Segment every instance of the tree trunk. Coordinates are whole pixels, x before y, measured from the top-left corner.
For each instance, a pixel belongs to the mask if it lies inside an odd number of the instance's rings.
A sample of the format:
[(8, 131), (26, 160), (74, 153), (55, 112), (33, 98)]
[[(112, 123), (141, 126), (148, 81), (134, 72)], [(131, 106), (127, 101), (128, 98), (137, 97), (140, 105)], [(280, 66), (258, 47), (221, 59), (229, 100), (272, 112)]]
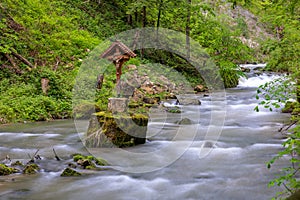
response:
[(132, 24), (133, 26), (132, 20), (132, 16), (133, 15), (129, 14), (127, 16), (127, 24), (132, 27), (133, 27)]
[(191, 0), (187, 0), (187, 11), (186, 26), (186, 51), (187, 49), (186, 56), (188, 60), (190, 57), (190, 24), (191, 12), (190, 8), (191, 10), (190, 6), (191, 8)]
[(142, 19), (143, 23), (143, 27), (146, 27), (146, 21), (147, 23), (146, 16), (146, 6), (143, 6), (142, 10), (143, 9), (142, 13), (143, 11), (143, 21)]
[(136, 26), (138, 26), (139, 23), (138, 18), (138, 14), (137, 10), (135, 10), (135, 14), (134, 12)]
[(163, 0), (160, 0), (158, 9), (157, 22), (157, 33), (156, 37), (158, 37), (158, 30), (160, 26), (161, 11), (163, 2)]
[(297, 78), (296, 89), (296, 94), (297, 102), (300, 103), (300, 78)]
[[(142, 24), (143, 28), (146, 27), (146, 20), (147, 22), (146, 15), (146, 6), (143, 6), (142, 9), (142, 14), (143, 12), (142, 19)], [(141, 43), (141, 59), (143, 59), (144, 51), (143, 44), (143, 40)], [(142, 36), (143, 34), (142, 38), (144, 35), (144, 30), (142, 30)]]

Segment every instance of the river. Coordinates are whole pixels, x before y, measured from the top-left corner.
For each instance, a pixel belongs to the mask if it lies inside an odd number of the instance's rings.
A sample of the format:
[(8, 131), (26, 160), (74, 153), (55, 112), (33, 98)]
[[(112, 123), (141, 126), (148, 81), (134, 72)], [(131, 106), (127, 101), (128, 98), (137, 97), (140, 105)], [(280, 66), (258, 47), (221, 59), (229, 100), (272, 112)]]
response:
[[(61, 172), (71, 160), (69, 156), (74, 153), (88, 153), (80, 138), (81, 134), (75, 126), (73, 120), (66, 120), (50, 122), (27, 123), (0, 127), (0, 160), (4, 159), (7, 154), (14, 160), (29, 161), (29, 156), (34, 154), (38, 148), (42, 159), (38, 163), (43, 170), (35, 175), (25, 175), (17, 174), (0, 177), (0, 199), (30, 199), (34, 200), (43, 199), (70, 199), (74, 200), (91, 199), (115, 200), (152, 199), (170, 199), (211, 200), (215, 199), (230, 200), (264, 200), (271, 199), (280, 188), (268, 188), (268, 182), (278, 174), (280, 168), (288, 162), (283, 160), (270, 169), (266, 169), (266, 163), (282, 148), (281, 144), (283, 139), (278, 130), (289, 116), (278, 111), (270, 112), (262, 109), (259, 113), (252, 111), (257, 104), (255, 97), (257, 86), (278, 76), (273, 74), (263, 74), (259, 76), (253, 72), (254, 68), (264, 65), (248, 65), (244, 67), (252, 68), (248, 79), (241, 78), (238, 87), (231, 89), (226, 89), (226, 114), (224, 124), (220, 128), (222, 134), (208, 145), (209, 154), (202, 157), (200, 153), (203, 146), (207, 131), (211, 124), (208, 120), (211, 116), (210, 107), (215, 106), (214, 110), (222, 109), (223, 104), (212, 105), (210, 96), (198, 95), (203, 105), (183, 107), (184, 113), (195, 123), (191, 125), (179, 125), (178, 122), (183, 115), (170, 114), (163, 118), (160, 113), (152, 113), (148, 129), (149, 137), (146, 144), (127, 149), (126, 152), (136, 153), (141, 152), (155, 152), (154, 157), (144, 158), (139, 161), (115, 157), (120, 160), (120, 167), (117, 163), (97, 171), (91, 171), (80, 177), (60, 177)], [(179, 129), (181, 133), (186, 133), (191, 140), (187, 140), (183, 137), (175, 139)], [(53, 153), (53, 147), (62, 159), (60, 162), (56, 160)], [(160, 150), (165, 150), (175, 153), (164, 154)], [(199, 111), (200, 117), (196, 119), (195, 110)], [(196, 129), (190, 128), (196, 124)], [(197, 133), (189, 135), (190, 131)]]

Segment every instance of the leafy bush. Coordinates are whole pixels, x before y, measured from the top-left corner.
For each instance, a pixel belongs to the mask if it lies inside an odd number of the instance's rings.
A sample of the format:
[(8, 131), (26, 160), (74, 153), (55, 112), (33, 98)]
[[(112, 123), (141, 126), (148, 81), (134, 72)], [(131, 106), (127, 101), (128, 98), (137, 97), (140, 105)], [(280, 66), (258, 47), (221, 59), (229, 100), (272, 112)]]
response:
[[(267, 168), (271, 168), (272, 165), (278, 160), (284, 157), (289, 159), (290, 165), (286, 167), (282, 168), (280, 175), (274, 179), (269, 182), (269, 186), (284, 186), (285, 190), (281, 191), (277, 193), (277, 197), (284, 197), (295, 193), (300, 190), (300, 181), (298, 178), (298, 173), (300, 170), (300, 124), (299, 125), (300, 117), (299, 113), (300, 102), (294, 101), (292, 109), (291, 124), (286, 127), (288, 128), (282, 129), (283, 134), (286, 136), (286, 140), (282, 144), (284, 149), (277, 154), (274, 158), (267, 162)], [(260, 98), (264, 99), (255, 108), (256, 111), (259, 111), (259, 105), (263, 105), (263, 106), (271, 111), (275, 108), (275, 109), (279, 108), (283, 105), (291, 105), (290, 99), (296, 99), (297, 88), (299, 83), (292, 81), (297, 74), (293, 74), (292, 76), (279, 78), (274, 80), (259, 87), (256, 98), (258, 99)]]

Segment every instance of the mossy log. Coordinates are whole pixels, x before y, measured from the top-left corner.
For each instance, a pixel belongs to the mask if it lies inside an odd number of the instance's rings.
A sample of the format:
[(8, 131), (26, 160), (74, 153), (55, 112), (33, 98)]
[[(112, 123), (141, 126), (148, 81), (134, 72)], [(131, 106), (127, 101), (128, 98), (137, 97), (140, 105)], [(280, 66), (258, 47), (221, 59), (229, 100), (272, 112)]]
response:
[(94, 114), (90, 121), (90, 122), (85, 141), (85, 145), (90, 148), (103, 147), (127, 147), (145, 143), (148, 121), (148, 116), (141, 114), (137, 114), (131, 115), (122, 113), (114, 114), (107, 112), (100, 112)]

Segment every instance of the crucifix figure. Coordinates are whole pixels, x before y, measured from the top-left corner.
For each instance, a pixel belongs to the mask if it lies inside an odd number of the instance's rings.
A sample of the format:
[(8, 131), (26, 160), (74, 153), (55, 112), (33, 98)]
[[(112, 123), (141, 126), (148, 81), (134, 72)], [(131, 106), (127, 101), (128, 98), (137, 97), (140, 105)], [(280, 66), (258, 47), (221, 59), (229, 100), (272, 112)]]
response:
[(122, 65), (127, 61), (131, 58), (130, 57), (126, 55), (121, 55), (115, 60), (114, 61), (114, 62), (116, 70), (116, 82), (117, 96), (119, 97), (121, 93), (121, 81), (120, 81), (122, 73)]
[(121, 42), (117, 40), (103, 53), (102, 52), (101, 58), (105, 58), (114, 63), (116, 70), (116, 80), (117, 96), (119, 97), (121, 93), (121, 88), (120, 81), (122, 73), (122, 65), (131, 58), (136, 57), (136, 54), (132, 51), (124, 44)]

